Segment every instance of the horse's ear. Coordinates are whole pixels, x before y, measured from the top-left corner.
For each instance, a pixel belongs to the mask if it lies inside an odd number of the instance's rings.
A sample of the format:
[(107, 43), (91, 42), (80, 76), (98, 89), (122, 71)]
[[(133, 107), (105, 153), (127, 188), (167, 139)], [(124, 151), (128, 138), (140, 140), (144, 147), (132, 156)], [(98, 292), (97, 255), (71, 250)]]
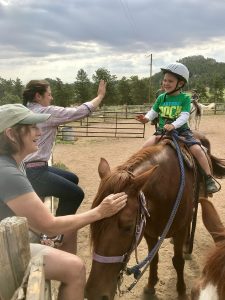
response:
[(157, 169), (158, 165), (153, 166), (150, 170), (149, 170), (137, 176), (133, 179), (133, 182), (134, 184), (137, 189), (141, 189), (143, 185), (144, 185), (149, 178), (150, 175), (151, 177), (156, 169)]
[(108, 175), (112, 174), (111, 173), (110, 167), (106, 159), (102, 158), (101, 157), (100, 162), (98, 168), (98, 172), (101, 179), (102, 179)]

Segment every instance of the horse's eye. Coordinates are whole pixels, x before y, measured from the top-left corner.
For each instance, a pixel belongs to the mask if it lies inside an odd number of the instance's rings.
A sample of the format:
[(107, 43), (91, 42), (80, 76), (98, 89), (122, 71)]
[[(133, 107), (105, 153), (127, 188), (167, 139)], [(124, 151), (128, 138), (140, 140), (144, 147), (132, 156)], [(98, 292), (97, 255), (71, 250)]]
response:
[(120, 226), (120, 230), (121, 230), (126, 233), (132, 233), (134, 229), (134, 228), (133, 224), (125, 224), (127, 225)]
[(131, 232), (133, 228), (133, 226), (131, 226), (123, 228), (124, 231), (127, 232)]

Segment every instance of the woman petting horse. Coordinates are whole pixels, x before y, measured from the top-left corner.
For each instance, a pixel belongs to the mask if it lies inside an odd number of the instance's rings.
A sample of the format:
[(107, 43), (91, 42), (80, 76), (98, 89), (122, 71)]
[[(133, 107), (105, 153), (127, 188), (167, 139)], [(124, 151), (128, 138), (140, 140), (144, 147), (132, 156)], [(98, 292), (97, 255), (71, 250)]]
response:
[[(62, 216), (56, 217), (51, 214), (38, 196), (34, 191), (27, 177), (20, 171), (18, 167), (23, 159), (29, 154), (37, 150), (37, 141), (40, 136), (40, 129), (35, 125), (47, 120), (50, 116), (49, 114), (32, 113), (29, 109), (20, 104), (9, 104), (0, 106), (0, 194), (1, 210), (0, 217), (4, 218), (10, 215), (15, 215), (27, 218), (29, 226), (34, 232), (45, 232), (51, 235), (76, 231), (81, 228), (99, 219), (109, 217), (116, 213), (126, 205), (126, 195), (123, 193), (108, 195), (98, 207), (81, 214)], [(77, 256), (71, 253), (43, 245), (30, 243), (30, 247), (32, 256), (39, 254), (43, 255), (44, 259), (44, 266), (45, 278), (60, 281), (61, 283), (59, 290), (58, 299), (65, 300), (82, 300), (84, 297), (85, 275), (85, 267), (83, 261)]]
[(186, 66), (180, 63), (173, 63), (161, 68), (164, 74), (163, 85), (165, 93), (159, 96), (150, 111), (145, 115), (140, 115), (135, 118), (143, 124), (153, 120), (157, 117), (159, 117), (159, 127), (153, 136), (152, 136), (145, 142), (144, 147), (147, 147), (156, 143), (161, 139), (162, 135), (165, 130), (169, 132), (175, 129), (180, 137), (184, 139), (191, 153), (195, 157), (205, 174), (206, 189), (209, 194), (215, 193), (219, 190), (211, 173), (211, 169), (207, 158), (204, 151), (201, 147), (199, 142), (194, 137), (187, 123), (190, 115), (190, 96), (180, 91), (188, 81), (189, 77), (189, 72)]
[(205, 226), (211, 235), (216, 244), (216, 245), (209, 253), (206, 259), (205, 263), (200, 280), (192, 290), (191, 297), (192, 300), (225, 300), (225, 228), (222, 223), (219, 216), (212, 203), (206, 199), (201, 199), (202, 213), (202, 218)]
[[(105, 159), (101, 159), (98, 170), (101, 180), (98, 192), (94, 201), (92, 207), (96, 207), (101, 202), (104, 197), (110, 193), (124, 191), (128, 195), (128, 199), (126, 207), (113, 217), (103, 221), (96, 222), (91, 225), (91, 234), (93, 245), (93, 258), (91, 271), (86, 288), (87, 298), (90, 300), (113, 300), (117, 287), (120, 281), (121, 271), (125, 269), (131, 253), (144, 235), (147, 242), (149, 252), (154, 248), (166, 225), (173, 211), (174, 205), (180, 185), (181, 172), (176, 152), (171, 145), (161, 142), (156, 145), (151, 146), (140, 150), (124, 163), (111, 171), (108, 163)], [(191, 165), (184, 165), (185, 183), (181, 201), (173, 222), (165, 238), (173, 237), (174, 245), (174, 255), (172, 259), (174, 267), (177, 273), (177, 290), (179, 295), (185, 295), (186, 286), (184, 280), (184, 266), (183, 249), (186, 244), (186, 239), (192, 217), (195, 186), (195, 172)], [(158, 263), (158, 254), (157, 252), (150, 264), (150, 270), (148, 282), (144, 292), (154, 294), (156, 285), (158, 281), (157, 267)], [(217, 175), (218, 167), (220, 176), (225, 176), (225, 167), (219, 159), (214, 165), (214, 175)], [(144, 193), (146, 201), (146, 207), (143, 201), (143, 195), (140, 190)], [(146, 217), (146, 225), (142, 222)], [(146, 212), (147, 209), (150, 217)]]

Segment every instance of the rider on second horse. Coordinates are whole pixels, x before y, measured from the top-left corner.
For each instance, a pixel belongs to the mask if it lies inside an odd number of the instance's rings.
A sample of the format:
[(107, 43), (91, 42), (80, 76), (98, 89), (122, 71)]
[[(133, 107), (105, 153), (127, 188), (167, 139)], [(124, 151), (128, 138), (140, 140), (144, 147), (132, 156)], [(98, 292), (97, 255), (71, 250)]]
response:
[(158, 142), (164, 130), (169, 131), (176, 130), (179, 136), (183, 137), (191, 153), (195, 157), (205, 174), (206, 190), (208, 194), (216, 193), (219, 190), (212, 175), (212, 172), (207, 158), (204, 151), (201, 147), (200, 142), (195, 139), (187, 123), (190, 115), (191, 100), (189, 95), (181, 92), (181, 90), (189, 78), (189, 71), (186, 66), (180, 63), (173, 63), (161, 68), (164, 75), (163, 82), (163, 87), (166, 93), (159, 95), (152, 108), (146, 115), (139, 115), (135, 118), (140, 122), (145, 123), (159, 117), (159, 126), (153, 136), (150, 137), (145, 143), (143, 147), (150, 146)]

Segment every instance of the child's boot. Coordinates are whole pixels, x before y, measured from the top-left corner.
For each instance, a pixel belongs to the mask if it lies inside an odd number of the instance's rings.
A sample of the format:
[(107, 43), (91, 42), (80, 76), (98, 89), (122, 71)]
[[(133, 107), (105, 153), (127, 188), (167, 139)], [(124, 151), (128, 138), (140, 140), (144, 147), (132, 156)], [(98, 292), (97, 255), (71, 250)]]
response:
[(207, 193), (212, 194), (210, 193), (215, 193), (219, 191), (219, 188), (217, 187), (215, 179), (210, 175), (207, 175), (206, 178), (206, 189)]

